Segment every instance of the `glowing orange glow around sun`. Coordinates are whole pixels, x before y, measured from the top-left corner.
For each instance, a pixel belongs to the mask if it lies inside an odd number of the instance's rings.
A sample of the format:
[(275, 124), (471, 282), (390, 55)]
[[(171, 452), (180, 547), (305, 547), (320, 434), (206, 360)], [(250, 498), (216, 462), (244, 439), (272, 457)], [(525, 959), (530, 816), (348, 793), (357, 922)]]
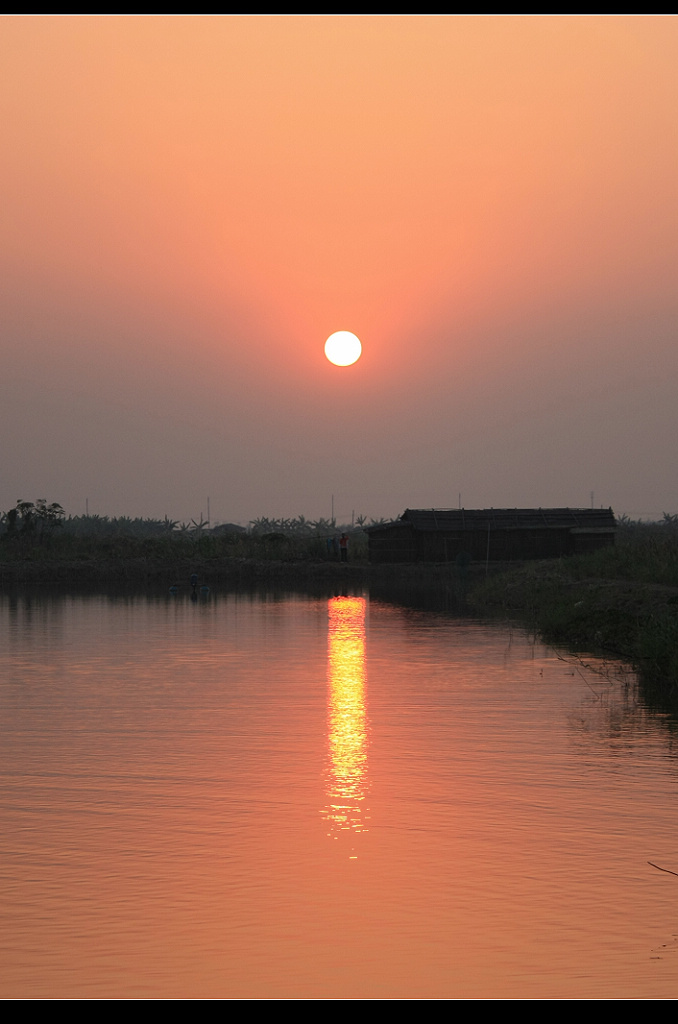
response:
[(328, 360), (338, 366), (347, 366), (353, 364), (360, 358), (362, 351), (362, 344), (355, 334), (347, 331), (338, 331), (329, 336), (325, 344), (325, 354)]

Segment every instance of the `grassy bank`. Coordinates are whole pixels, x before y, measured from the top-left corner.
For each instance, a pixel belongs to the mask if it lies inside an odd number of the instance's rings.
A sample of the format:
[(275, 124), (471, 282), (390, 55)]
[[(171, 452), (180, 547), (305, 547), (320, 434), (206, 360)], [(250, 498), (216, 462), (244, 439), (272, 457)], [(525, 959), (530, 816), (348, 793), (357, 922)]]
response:
[(596, 652), (623, 658), (637, 669), (646, 688), (657, 700), (675, 710), (678, 705), (678, 530), (670, 520), (665, 524), (634, 524), (620, 528), (616, 546), (583, 557), (506, 566), (472, 588), (468, 598), (470, 607), (482, 614), (500, 614), (521, 619), (538, 631), (549, 642), (564, 644), (575, 650)]
[[(622, 658), (636, 667), (647, 690), (653, 690), (662, 703), (678, 708), (678, 517), (666, 516), (661, 524), (620, 523), (616, 545), (582, 557), (490, 566), (489, 576), (481, 563), (459, 568), (453, 564), (368, 565), (367, 538), (363, 531), (322, 522), (258, 520), (246, 531), (239, 527), (179, 529), (169, 521), (117, 520), (95, 517), (48, 517), (54, 506), (31, 507), (27, 516), (6, 514), (0, 528), (0, 586), (63, 584), (187, 585), (192, 572), (197, 574), (201, 584), (234, 586), (267, 585), (311, 590), (369, 585), (373, 597), (419, 607), (519, 618), (551, 642)], [(339, 562), (336, 536), (345, 530), (349, 533), (349, 563)]]
[(343, 531), (348, 532), (350, 564), (359, 565), (367, 562), (367, 539), (362, 530), (325, 523), (311, 524), (304, 520), (280, 521), (259, 520), (247, 531), (237, 525), (210, 530), (202, 523), (184, 529), (169, 521), (117, 519), (105, 517), (40, 517), (32, 504), (26, 517), (6, 515), (0, 526), (0, 584), (66, 582), (70, 583), (153, 582), (182, 583), (195, 571), (204, 582), (251, 580), (330, 573), (340, 566), (338, 538)]

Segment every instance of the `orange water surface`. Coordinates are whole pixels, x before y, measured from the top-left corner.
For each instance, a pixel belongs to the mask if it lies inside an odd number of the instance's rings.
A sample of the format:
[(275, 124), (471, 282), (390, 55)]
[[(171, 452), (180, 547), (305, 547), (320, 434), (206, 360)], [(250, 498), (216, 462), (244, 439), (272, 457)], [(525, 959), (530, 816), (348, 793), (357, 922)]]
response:
[(1, 596), (0, 996), (444, 997), (675, 996), (678, 992), (678, 878), (649, 866), (648, 861), (678, 872), (678, 776), (672, 720), (644, 705), (634, 676), (622, 666), (573, 657), (542, 645), (520, 629), (417, 611), (358, 597), (213, 594), (193, 602), (188, 596)]

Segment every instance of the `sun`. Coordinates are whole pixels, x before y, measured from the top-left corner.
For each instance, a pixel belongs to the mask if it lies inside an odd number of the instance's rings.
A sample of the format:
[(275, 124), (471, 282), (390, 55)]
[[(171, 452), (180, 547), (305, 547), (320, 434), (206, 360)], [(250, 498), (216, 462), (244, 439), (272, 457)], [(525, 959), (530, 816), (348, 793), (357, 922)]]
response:
[(326, 340), (324, 351), (328, 360), (338, 366), (347, 366), (353, 364), (360, 358), (362, 350), (361, 342), (355, 334), (347, 331), (336, 331)]

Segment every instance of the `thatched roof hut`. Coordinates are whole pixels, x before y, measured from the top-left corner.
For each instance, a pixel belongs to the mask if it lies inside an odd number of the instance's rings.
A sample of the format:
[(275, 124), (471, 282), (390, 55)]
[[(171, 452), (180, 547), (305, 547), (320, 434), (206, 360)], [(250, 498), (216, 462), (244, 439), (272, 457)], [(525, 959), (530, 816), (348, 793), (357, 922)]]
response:
[(550, 558), (587, 552), (614, 543), (616, 524), (612, 509), (539, 509), (407, 509), (397, 521), (367, 528), (370, 562), (389, 562), (481, 560), (495, 561)]

